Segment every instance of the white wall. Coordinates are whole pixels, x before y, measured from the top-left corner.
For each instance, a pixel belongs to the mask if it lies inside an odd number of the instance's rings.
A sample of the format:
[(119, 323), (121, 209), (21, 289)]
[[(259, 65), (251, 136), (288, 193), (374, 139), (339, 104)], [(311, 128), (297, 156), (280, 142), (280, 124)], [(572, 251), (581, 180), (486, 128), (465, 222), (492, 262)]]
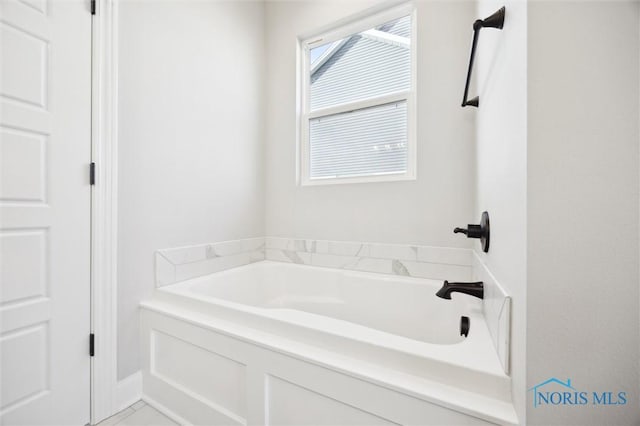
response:
[(264, 91), (264, 6), (263, 2), (147, 1), (120, 1), (119, 32), (119, 260), (118, 266), (119, 346), (118, 371), (121, 379), (139, 369), (138, 302), (151, 294), (153, 286), (153, 253), (156, 249), (264, 235), (263, 131)]
[(311, 1), (273, 1), (266, 4), (267, 79), (266, 142), (266, 235), (287, 237), (428, 244), (440, 246), (469, 247), (469, 241), (452, 233), (453, 227), (475, 222), (481, 214), (474, 209), (474, 111), (460, 109), (470, 41), (470, 23), (476, 14), (473, 2), (417, 1), (418, 29), (417, 47), (418, 51), (418, 177), (417, 181), (300, 187), (296, 185), (296, 51), (297, 37), (380, 3), (376, 1), (315, 0)]
[(639, 35), (639, 3), (632, 1), (572, 2), (537, 2), (528, 2), (528, 177), (527, 382), (532, 385), (553, 376), (564, 379), (571, 378), (573, 386), (582, 391), (627, 391), (629, 403), (624, 407), (541, 407), (528, 409), (528, 424), (578, 424), (583, 425), (640, 424), (639, 389), (638, 199)]
[[(477, 81), (481, 95), (477, 121), (477, 208), (491, 212), (492, 238), (490, 254), (481, 254), (481, 259), (513, 297), (512, 338), (512, 365), (515, 407), (522, 422), (528, 424), (637, 424), (640, 420), (638, 409), (639, 326), (638, 285), (638, 177), (639, 11), (637, 2), (512, 2), (506, 2), (507, 12), (504, 31), (483, 30), (480, 43)], [(551, 377), (568, 380), (580, 391), (627, 391), (629, 404), (623, 407), (534, 407), (528, 388)], [(486, 17), (504, 3), (480, 0), (478, 16)]]
[[(486, 18), (503, 5), (507, 6), (504, 30), (483, 29), (478, 43), (476, 77), (477, 88), (473, 93), (480, 93), (480, 105), (477, 112), (477, 171), (476, 182), (477, 198), (476, 211), (489, 211), (491, 223), (491, 244), (489, 254), (482, 253), (478, 246), (474, 246), (482, 261), (512, 298), (511, 364), (514, 405), (521, 421), (525, 419), (526, 391), (526, 247), (527, 133), (527, 4), (521, 1), (507, 1), (481, 0), (478, 4), (477, 18)], [(467, 33), (471, 37), (471, 20), (468, 24)]]

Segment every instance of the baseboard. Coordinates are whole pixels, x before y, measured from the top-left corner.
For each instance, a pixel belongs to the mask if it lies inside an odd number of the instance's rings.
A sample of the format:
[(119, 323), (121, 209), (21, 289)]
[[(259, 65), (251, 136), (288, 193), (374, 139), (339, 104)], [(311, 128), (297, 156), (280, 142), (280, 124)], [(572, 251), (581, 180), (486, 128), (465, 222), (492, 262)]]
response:
[(190, 423), (182, 417), (178, 415), (171, 410), (166, 407), (153, 399), (145, 395), (142, 395), (142, 400), (149, 405), (167, 417), (174, 421), (180, 425), (189, 425)]
[(116, 388), (116, 407), (118, 412), (130, 406), (140, 400), (142, 396), (142, 375), (141, 371), (139, 371), (118, 382)]

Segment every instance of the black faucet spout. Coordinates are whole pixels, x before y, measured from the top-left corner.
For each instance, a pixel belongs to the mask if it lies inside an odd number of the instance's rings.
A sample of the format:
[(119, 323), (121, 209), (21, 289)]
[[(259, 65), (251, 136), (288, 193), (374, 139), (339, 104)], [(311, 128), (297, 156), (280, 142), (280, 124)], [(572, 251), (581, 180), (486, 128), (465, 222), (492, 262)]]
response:
[(449, 283), (448, 281), (444, 281), (442, 288), (435, 295), (444, 299), (451, 299), (451, 293), (458, 292), (466, 294), (483, 299), (484, 293), (483, 282), (455, 282)]

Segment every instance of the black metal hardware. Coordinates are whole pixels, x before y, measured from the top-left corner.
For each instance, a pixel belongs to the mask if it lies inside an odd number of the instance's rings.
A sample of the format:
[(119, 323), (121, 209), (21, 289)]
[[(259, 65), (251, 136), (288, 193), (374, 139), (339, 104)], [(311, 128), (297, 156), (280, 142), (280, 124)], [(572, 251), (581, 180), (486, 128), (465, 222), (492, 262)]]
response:
[(95, 185), (95, 163), (93, 162), (91, 163), (90, 164), (90, 185)]
[(466, 337), (467, 337), (470, 329), (470, 321), (469, 317), (465, 316), (461, 316), (460, 321), (460, 335)]
[(96, 0), (91, 0), (91, 15), (95, 15), (96, 13)]
[(95, 354), (95, 336), (92, 332), (90, 335), (89, 344), (89, 353), (90, 357), (93, 357)]
[(460, 228), (456, 227), (453, 232), (465, 234), (469, 238), (481, 239), (482, 250), (485, 252), (489, 252), (490, 238), (490, 228), (489, 215), (486, 211), (481, 214), (481, 220), (479, 225), (469, 224), (467, 228)]
[(470, 106), (479, 107), (479, 95), (469, 100), (468, 99), (468, 94), (472, 73), (476, 49), (480, 31), (481, 28), (494, 28), (502, 30), (504, 24), (505, 12), (505, 8), (504, 6), (496, 12), (483, 20), (476, 20), (473, 25), (474, 32), (468, 70), (464, 92), (461, 107)]
[(466, 294), (483, 299), (484, 294), (483, 283), (482, 281), (478, 282), (455, 282), (449, 283), (448, 281), (444, 281), (443, 285), (439, 291), (436, 294), (438, 297), (449, 300), (451, 299), (451, 293), (457, 292)]

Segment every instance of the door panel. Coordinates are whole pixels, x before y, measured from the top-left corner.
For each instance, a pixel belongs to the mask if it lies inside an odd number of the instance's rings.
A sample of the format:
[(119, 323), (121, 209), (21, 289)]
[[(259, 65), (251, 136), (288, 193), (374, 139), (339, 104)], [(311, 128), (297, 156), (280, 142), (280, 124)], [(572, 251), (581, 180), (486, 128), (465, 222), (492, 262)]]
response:
[(84, 425), (89, 422), (90, 368), (88, 352), (88, 339), (90, 328), (90, 188), (88, 180), (88, 165), (91, 160), (91, 18), (88, 2), (76, 0), (0, 0), (0, 376), (0, 424)]

